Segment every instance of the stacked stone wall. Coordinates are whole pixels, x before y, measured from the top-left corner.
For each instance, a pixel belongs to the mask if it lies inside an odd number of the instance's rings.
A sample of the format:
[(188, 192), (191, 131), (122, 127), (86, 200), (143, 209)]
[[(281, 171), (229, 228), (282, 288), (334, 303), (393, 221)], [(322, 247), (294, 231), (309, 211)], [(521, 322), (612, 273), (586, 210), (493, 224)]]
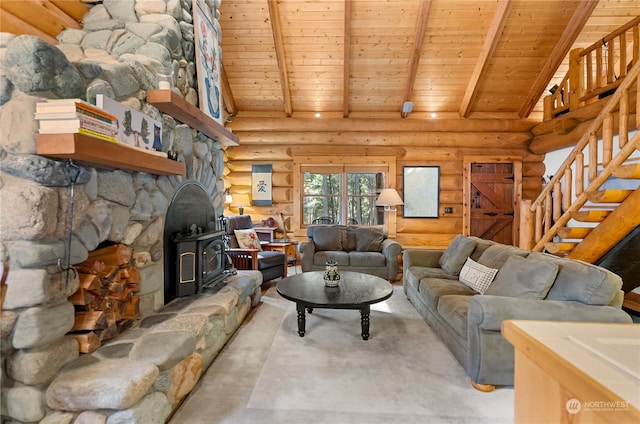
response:
[[(122, 410), (118, 416), (106, 413), (97, 404), (65, 405), (50, 387), (63, 374), (104, 354), (79, 356), (74, 340), (65, 335), (74, 323), (74, 308), (66, 299), (79, 287), (77, 275), (66, 266), (82, 262), (92, 250), (105, 243), (122, 243), (134, 247), (136, 265), (140, 271), (140, 310), (142, 317), (150, 316), (164, 306), (163, 237), (165, 213), (176, 188), (186, 180), (198, 181), (208, 194), (216, 213), (222, 214), (224, 147), (219, 143), (161, 113), (146, 101), (146, 91), (158, 88), (157, 73), (170, 68), (173, 72), (175, 90), (192, 104), (197, 104), (197, 95), (192, 0), (105, 0), (92, 7), (83, 21), (83, 30), (64, 30), (58, 38), (59, 45), (53, 46), (35, 37), (0, 33), (0, 259), (9, 263), (8, 288), (0, 321), (2, 361), (2, 418), (14, 422), (150, 422), (139, 417), (154, 410), (161, 416), (175, 406), (184, 389), (179, 390), (172, 384), (159, 384), (179, 362), (186, 369), (199, 362), (206, 364), (216, 356), (211, 346), (227, 338), (204, 333), (193, 335), (194, 347), (189, 349), (191, 338), (185, 336), (178, 353), (179, 361), (163, 359), (166, 369), (138, 371), (145, 393), (103, 407)], [(97, 94), (103, 94), (163, 122), (163, 150), (176, 150), (187, 171), (185, 176), (161, 176), (48, 159), (37, 154), (36, 139), (38, 124), (34, 117), (36, 103), (45, 99), (66, 98), (94, 99)], [(207, 315), (208, 331), (217, 326), (209, 322), (216, 316), (231, 322), (222, 326), (223, 330), (236, 327), (248, 308), (239, 303), (222, 312)], [(212, 20), (216, 17), (219, 0), (206, 1)], [(92, 411), (78, 417), (83, 408)], [(255, 303), (256, 291), (251, 291)]]

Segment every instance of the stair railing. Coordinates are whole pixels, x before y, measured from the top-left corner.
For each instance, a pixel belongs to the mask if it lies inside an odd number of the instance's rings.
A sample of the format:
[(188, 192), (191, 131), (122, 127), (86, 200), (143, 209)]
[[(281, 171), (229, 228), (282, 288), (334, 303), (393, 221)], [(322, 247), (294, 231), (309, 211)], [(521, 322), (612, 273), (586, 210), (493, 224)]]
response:
[(640, 15), (585, 49), (575, 49), (570, 52), (569, 70), (561, 82), (552, 94), (544, 98), (544, 121), (550, 120), (565, 112), (581, 107), (590, 102), (598, 100), (599, 96), (605, 96), (619, 86), (627, 74), (631, 65), (637, 63), (640, 59)]
[[(571, 213), (580, 210), (588, 200), (587, 193), (595, 192), (611, 177), (613, 170), (622, 165), (636, 150), (640, 150), (640, 131), (629, 141), (629, 123), (631, 119), (640, 124), (640, 96), (637, 96), (638, 81), (640, 77), (640, 62), (637, 60), (627, 76), (598, 116), (594, 119), (589, 128), (534, 202), (524, 201), (521, 210), (521, 229), (520, 246), (542, 252), (546, 243), (550, 241), (557, 235), (558, 229), (564, 226), (571, 218)], [(614, 136), (617, 118), (619, 151), (613, 158)], [(630, 113), (630, 101), (635, 98), (635, 114)], [(602, 134), (602, 141), (598, 141), (598, 134)], [(599, 165), (603, 169), (598, 172)]]

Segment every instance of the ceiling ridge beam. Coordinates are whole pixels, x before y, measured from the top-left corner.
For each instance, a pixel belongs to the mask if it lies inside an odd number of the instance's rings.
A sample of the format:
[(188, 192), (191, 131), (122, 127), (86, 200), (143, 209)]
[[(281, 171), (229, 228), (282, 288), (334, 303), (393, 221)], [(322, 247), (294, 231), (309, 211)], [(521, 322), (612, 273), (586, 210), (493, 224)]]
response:
[(538, 75), (527, 96), (518, 111), (519, 117), (524, 117), (529, 115), (542, 95), (547, 85), (566, 56), (595, 8), (599, 0), (585, 0), (579, 2), (577, 7), (558, 42), (556, 44), (547, 61)]
[(421, 2), (412, 49), (403, 96), (403, 105), (400, 105), (400, 110), (402, 110), (404, 103), (410, 101), (412, 96), (416, 77), (423, 45), (432, 0), (422, 0)]
[(351, 16), (352, 4), (351, 0), (345, 0), (344, 11), (344, 19), (343, 64), (343, 117), (348, 119), (349, 115), (350, 78), (350, 61), (351, 39)]
[(292, 108), (292, 103), (290, 85), (288, 75), (289, 74), (286, 59), (282, 30), (277, 1), (267, 1), (273, 35), (277, 61), (281, 80), (281, 85), (283, 94), (284, 106), (284, 111), (286, 115), (290, 117), (293, 113)]
[(459, 111), (460, 117), (468, 117), (471, 111), (471, 106), (476, 99), (478, 88), (478, 83), (486, 71), (489, 60), (492, 56), (496, 48), (505, 25), (513, 2), (510, 0), (499, 2), (491, 24), (485, 38), (484, 43), (465, 91)]

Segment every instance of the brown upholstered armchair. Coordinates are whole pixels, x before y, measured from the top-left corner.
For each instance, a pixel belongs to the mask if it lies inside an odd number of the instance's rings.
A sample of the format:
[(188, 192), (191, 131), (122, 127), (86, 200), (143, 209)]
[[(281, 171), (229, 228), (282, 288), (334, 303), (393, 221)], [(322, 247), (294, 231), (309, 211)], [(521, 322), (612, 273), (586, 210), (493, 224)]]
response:
[(286, 256), (283, 252), (277, 251), (273, 251), (251, 248), (241, 248), (235, 235), (234, 230), (239, 229), (249, 229), (253, 228), (253, 224), (250, 215), (240, 215), (238, 216), (227, 216), (226, 232), (229, 238), (229, 254), (236, 269), (243, 270), (259, 270), (263, 276), (263, 281), (267, 281), (286, 276)]

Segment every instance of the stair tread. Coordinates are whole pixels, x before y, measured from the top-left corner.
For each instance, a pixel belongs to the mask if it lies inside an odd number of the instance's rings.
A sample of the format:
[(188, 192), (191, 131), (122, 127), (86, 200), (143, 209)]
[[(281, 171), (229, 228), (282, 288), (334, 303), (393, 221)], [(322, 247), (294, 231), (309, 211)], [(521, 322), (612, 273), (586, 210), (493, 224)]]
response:
[(619, 178), (628, 179), (640, 179), (640, 162), (635, 164), (631, 164), (623, 165), (613, 170), (612, 173), (615, 177)]
[(577, 238), (581, 239), (586, 237), (594, 228), (588, 227), (562, 227), (558, 229), (558, 235), (563, 238)]
[(591, 202), (598, 203), (600, 202), (605, 203), (620, 203), (624, 201), (634, 190), (626, 189), (606, 189), (587, 193), (587, 197)]
[(545, 249), (550, 253), (557, 255), (562, 255), (567, 253), (571, 251), (578, 243), (568, 242), (546, 242), (545, 245)]
[(583, 222), (601, 222), (612, 212), (609, 210), (602, 210), (592, 209), (590, 210), (585, 210), (575, 211), (570, 213), (571, 217), (575, 220)]

